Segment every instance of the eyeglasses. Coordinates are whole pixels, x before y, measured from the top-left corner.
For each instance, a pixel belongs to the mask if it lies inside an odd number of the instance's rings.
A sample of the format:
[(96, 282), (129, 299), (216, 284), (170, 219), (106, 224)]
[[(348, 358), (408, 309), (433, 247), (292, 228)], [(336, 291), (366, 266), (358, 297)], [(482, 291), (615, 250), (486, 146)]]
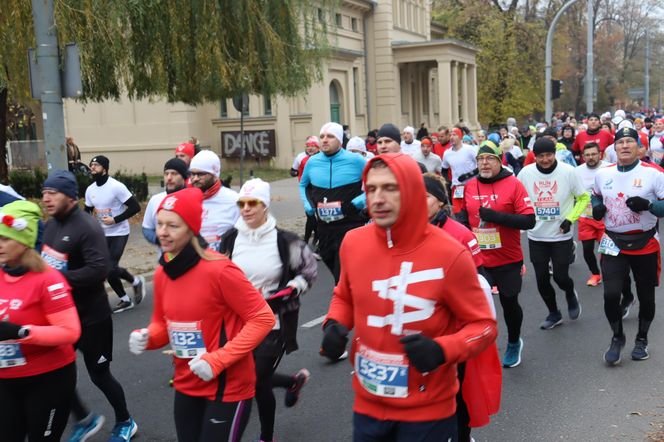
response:
[(242, 209), (247, 205), (251, 208), (253, 208), (257, 206), (257, 205), (261, 203), (262, 202), (256, 199), (251, 199), (253, 200), (240, 200), (236, 203), (239, 208)]
[(485, 162), (499, 161), (499, 158), (493, 155), (484, 155), (476, 157), (476, 163)]

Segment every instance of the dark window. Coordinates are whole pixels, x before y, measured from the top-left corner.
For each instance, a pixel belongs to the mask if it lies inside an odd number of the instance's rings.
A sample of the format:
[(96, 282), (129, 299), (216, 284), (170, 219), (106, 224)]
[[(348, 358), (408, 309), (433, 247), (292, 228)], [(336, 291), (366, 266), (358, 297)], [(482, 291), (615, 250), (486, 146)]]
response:
[(351, 18), (351, 27), (352, 31), (357, 32), (358, 32), (358, 22), (356, 18)]
[(336, 14), (335, 17), (335, 22), (338, 27), (340, 28), (344, 27), (342, 25), (342, 15), (340, 14)]
[(222, 99), (221, 101), (220, 108), (220, 113), (222, 118), (224, 118), (228, 117), (227, 101), (226, 99)]
[(268, 96), (263, 95), (264, 111), (264, 115), (269, 116), (273, 115), (272, 114), (272, 107), (271, 98)]

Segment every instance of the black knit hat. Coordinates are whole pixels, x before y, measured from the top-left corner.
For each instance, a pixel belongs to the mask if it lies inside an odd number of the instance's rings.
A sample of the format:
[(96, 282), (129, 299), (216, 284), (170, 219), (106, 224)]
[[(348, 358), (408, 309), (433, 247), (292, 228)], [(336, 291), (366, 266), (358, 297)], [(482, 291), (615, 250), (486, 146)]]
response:
[(616, 130), (614, 141), (615, 142), (622, 138), (631, 138), (638, 142), (639, 141), (639, 137), (638, 132), (634, 129), (630, 127), (623, 127), (623, 128), (617, 131)]
[(184, 180), (188, 180), (187, 179), (189, 175), (188, 171), (188, 167), (184, 161), (178, 158), (171, 158), (165, 163), (164, 167), (164, 171), (169, 170), (174, 170), (178, 172), (182, 176)]
[(433, 196), (441, 202), (445, 204), (449, 204), (449, 200), (447, 194), (443, 185), (439, 179), (424, 175), (424, 181), (426, 192)]
[(534, 155), (538, 155), (542, 153), (555, 153), (556, 150), (555, 143), (548, 138), (542, 137), (535, 141), (533, 148)]
[(384, 137), (389, 138), (398, 143), (401, 143), (401, 132), (396, 125), (389, 123), (385, 123), (379, 130), (377, 136), (378, 139)]
[(107, 157), (102, 155), (98, 155), (98, 156), (93, 157), (90, 162), (90, 164), (94, 163), (95, 162), (102, 166), (108, 173), (109, 170), (110, 162), (108, 158)]

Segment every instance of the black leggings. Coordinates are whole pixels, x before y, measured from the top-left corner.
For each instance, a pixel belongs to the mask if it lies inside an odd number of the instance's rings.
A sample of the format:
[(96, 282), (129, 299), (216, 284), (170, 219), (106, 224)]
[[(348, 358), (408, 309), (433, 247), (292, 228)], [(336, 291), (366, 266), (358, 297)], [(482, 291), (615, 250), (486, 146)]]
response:
[(323, 261), (333, 275), (336, 286), (340, 277), (339, 250), (346, 232), (362, 225), (361, 223), (354, 224), (350, 224), (339, 226), (328, 226), (325, 222), (318, 221), (317, 227), (319, 243), (319, 253)]
[(313, 244), (316, 244), (318, 240), (317, 227), (317, 220), (315, 215), (307, 215), (306, 218), (304, 241), (308, 243), (313, 233)]
[(514, 343), (518, 341), (520, 337), (520, 331), (523, 319), (523, 312), (518, 300), (518, 298), (522, 285), (522, 281), (521, 270), (523, 261), (517, 262), (495, 267), (484, 267), (493, 280), (499, 291), (499, 296), (508, 333), (508, 342)]
[(583, 253), (584, 259), (589, 268), (591, 274), (596, 275), (600, 274), (600, 270), (598, 266), (594, 250), (595, 240), (593, 239), (582, 241)]
[(124, 236), (107, 236), (106, 239), (109, 251), (111, 265), (111, 269), (108, 275), (107, 280), (109, 284), (118, 296), (118, 297), (122, 297), (126, 295), (121, 279), (123, 279), (131, 283), (134, 281), (134, 276), (129, 273), (125, 268), (119, 266), (119, 263), (124, 251), (129, 235)]
[(259, 346), (254, 352), (256, 371), (256, 392), (255, 396), (261, 425), (261, 434), (260, 439), (266, 441), (272, 441), (273, 437), (276, 406), (276, 400), (273, 391), (274, 387), (291, 388), (294, 384), (294, 377), (275, 372), (283, 356), (285, 349), (285, 345), (280, 336), (280, 331), (272, 331)]
[(551, 261), (553, 268), (553, 278), (556, 283), (565, 293), (568, 300), (574, 297), (574, 284), (569, 275), (569, 270), (570, 260), (573, 249), (573, 241), (571, 239), (562, 241), (549, 242), (529, 240), (530, 258), (535, 271), (538, 290), (550, 313), (557, 312), (556, 293), (550, 281), (549, 262)]
[[(87, 371), (92, 382), (105, 396), (115, 411), (116, 422), (123, 422), (130, 418), (123, 389), (121, 385), (113, 376), (110, 370), (110, 363), (112, 359), (113, 339), (113, 333), (112, 320), (110, 316), (104, 320), (82, 327), (81, 337), (75, 347), (82, 352)], [(76, 419), (80, 421), (89, 415), (89, 411), (81, 400), (80, 396), (76, 392), (72, 405), (72, 411)]]
[(76, 367), (74, 362), (61, 368), (43, 374), (21, 378), (7, 379), (0, 379), (0, 439), (4, 442), (24, 442), (27, 435), (29, 442), (43, 441), (54, 442), (59, 441), (66, 426), (76, 383)]
[(235, 402), (221, 402), (208, 400), (202, 397), (194, 397), (176, 391), (174, 401), (174, 417), (178, 442), (239, 442), (249, 421), (251, 406), (251, 399)]
[(458, 442), (470, 442), (470, 437), (471, 429), (469, 425), (470, 418), (467, 406), (463, 398), (462, 389), (465, 377), (465, 363), (458, 363), (457, 369), (459, 384), (459, 389), (456, 396), (457, 409), (456, 414), (457, 419), (458, 437)]
[(624, 283), (629, 274), (630, 268), (633, 273), (639, 302), (639, 325), (637, 337), (646, 339), (649, 327), (655, 315), (655, 288), (659, 283), (658, 265), (659, 259), (659, 252), (643, 255), (628, 255), (621, 253), (617, 256), (602, 255), (601, 260), (602, 272), (604, 276), (604, 305), (605, 315), (616, 337), (623, 337), (622, 322), (622, 307), (625, 303), (625, 298), (621, 304), (621, 295), (623, 291)]

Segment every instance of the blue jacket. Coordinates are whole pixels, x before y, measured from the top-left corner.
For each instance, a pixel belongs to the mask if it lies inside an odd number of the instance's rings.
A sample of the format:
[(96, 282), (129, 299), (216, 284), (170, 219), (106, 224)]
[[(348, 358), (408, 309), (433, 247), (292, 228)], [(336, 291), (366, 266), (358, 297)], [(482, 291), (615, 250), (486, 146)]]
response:
[[(366, 163), (362, 156), (340, 149), (336, 154), (328, 156), (321, 152), (309, 158), (304, 168), (299, 186), (300, 195), (305, 211), (309, 215), (317, 214), (318, 218), (327, 223), (344, 224), (349, 221), (358, 221), (360, 217), (360, 211), (366, 207), (365, 195), (362, 189), (362, 172)], [(331, 209), (319, 208), (319, 203), (323, 204), (328, 203), (340, 205), (340, 209)]]

